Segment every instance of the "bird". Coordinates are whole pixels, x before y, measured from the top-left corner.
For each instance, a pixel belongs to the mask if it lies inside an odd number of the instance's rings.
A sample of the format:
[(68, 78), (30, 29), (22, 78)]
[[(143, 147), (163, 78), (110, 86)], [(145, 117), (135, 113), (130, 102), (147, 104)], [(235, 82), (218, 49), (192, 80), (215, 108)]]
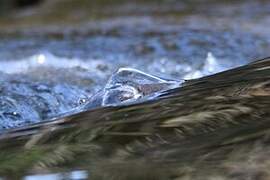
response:
[(270, 66), (270, 57), (246, 65), (208, 76), (183, 82), (182, 86), (164, 91), (157, 98), (147, 101), (110, 107), (99, 107), (65, 117), (47, 120), (24, 127), (7, 130), (0, 133), (0, 177), (8, 179), (20, 179), (28, 175), (55, 173), (65, 173), (75, 170), (82, 170), (87, 173), (86, 179), (99, 180), (205, 180), (218, 179), (223, 180), (240, 179), (261, 180), (270, 179)]

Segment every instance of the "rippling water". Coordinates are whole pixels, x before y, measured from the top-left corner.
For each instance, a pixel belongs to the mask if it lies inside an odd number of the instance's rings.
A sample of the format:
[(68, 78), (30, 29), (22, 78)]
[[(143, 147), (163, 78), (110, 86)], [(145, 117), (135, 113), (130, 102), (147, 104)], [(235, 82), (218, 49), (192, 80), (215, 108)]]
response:
[(69, 114), (81, 111), (84, 104), (88, 102), (91, 97), (104, 87), (110, 76), (118, 69), (122, 67), (126, 67), (135, 68), (150, 74), (166, 78), (179, 80), (196, 78), (211, 74), (247, 63), (250, 57), (258, 56), (264, 53), (262, 48), (267, 42), (266, 40), (252, 35), (233, 32), (218, 32), (210, 30), (206, 31), (180, 29), (176, 30), (171, 26), (172, 31), (159, 30), (163, 34), (145, 35), (148, 31), (142, 33), (134, 32), (130, 29), (130, 34), (139, 34), (134, 36), (124, 34), (117, 36), (105, 36), (97, 35), (88, 37), (70, 36), (59, 40), (49, 36), (47, 40), (40, 37), (24, 37), (14, 38), (6, 37), (0, 43), (0, 47), (1, 94), (0, 129), (4, 129), (16, 127), (50, 118), (58, 117), (64, 114)]
[[(161, 9), (157, 6), (142, 6), (139, 12), (131, 5), (113, 9), (113, 14), (121, 10), (120, 15), (116, 15), (102, 19), (92, 20), (77, 24), (70, 24), (66, 27), (46, 24), (30, 28), (18, 28), (8, 27), (0, 30), (0, 131), (46, 120), (81, 112), (85, 109), (85, 105), (90, 103), (92, 97), (105, 88), (109, 79), (118, 69), (123, 67), (134, 68), (151, 75), (180, 82), (186, 79), (192, 79), (215, 73), (248, 63), (253, 60), (269, 56), (270, 41), (269, 20), (269, 3), (262, 1), (249, 1), (245, 3), (240, 1), (235, 4), (213, 4), (191, 7), (193, 9), (181, 14), (187, 6), (181, 4), (173, 7), (169, 5)], [(85, 174), (79, 170), (66, 175), (74, 178), (83, 179)], [(58, 173), (44, 178), (62, 178)], [(36, 179), (36, 176), (29, 176), (25, 179)], [(22, 15), (30, 12), (26, 11), (18, 15)]]
[[(121, 67), (134, 68), (150, 74), (165, 78), (179, 80), (196, 78), (218, 72), (247, 63), (254, 57), (264, 57), (269, 46), (269, 39), (248, 33), (234, 31), (200, 30), (190, 29), (167, 24), (158, 29), (153, 28), (157, 26), (149, 19), (142, 19), (137, 28), (131, 29), (127, 23), (127, 29), (119, 28), (117, 35), (108, 33), (108, 35), (66, 35), (59, 39), (49, 33), (42, 36), (35, 36), (31, 37), (27, 34), (13, 37), (4, 36), (0, 44), (0, 59), (1, 85), (0, 89), (1, 93), (0, 129), (12, 128), (44, 120), (82, 111), (82, 108), (94, 94), (103, 89), (110, 76)], [(145, 22), (150, 27), (144, 29)]]
[[(158, 59), (154, 61), (147, 62), (147, 59), (129, 60), (116, 59), (116, 63), (110, 62), (106, 59), (90, 59), (72, 58), (57, 56), (47, 51), (24, 58), (6, 61), (1, 61), (0, 68), (2, 73), (1, 80), (1, 112), (0, 117), (1, 125), (1, 129), (12, 128), (47, 119), (82, 111), (82, 106), (89, 102), (90, 98), (100, 90), (104, 88), (106, 82), (111, 75), (120, 67), (129, 67), (138, 68), (146, 72), (159, 75), (164, 73), (164, 77), (178, 79), (176, 80), (195, 78), (214, 73), (233, 67), (233, 62), (230, 64), (221, 64), (212, 52), (207, 53), (202, 62), (197, 64), (181, 63), (164, 58)], [(145, 61), (145, 66), (141, 65), (141, 61)], [(158, 73), (157, 69), (161, 72)]]
[[(70, 37), (59, 40), (48, 35), (48, 39), (38, 37), (30, 38), (25, 37), (21, 38), (8, 38), (0, 42), (1, 52), (0, 70), (1, 72), (1, 96), (0, 129), (12, 128), (47, 119), (58, 117), (63, 114), (69, 114), (81, 111), (84, 104), (89, 102), (90, 97), (91, 97), (104, 87), (109, 77), (118, 69), (122, 67), (129, 67), (138, 69), (147, 73), (166, 78), (170, 78), (178, 80), (196, 78), (228, 69), (248, 62), (248, 57), (252, 57), (261, 52), (261, 47), (266, 43), (264, 39), (260, 39), (254, 36), (245, 33), (206, 31), (180, 29), (176, 30), (172, 27), (172, 32), (161, 31), (162, 34), (146, 35), (147, 31), (133, 37), (129, 35), (111, 36)], [(136, 28), (132, 33), (138, 33)]]

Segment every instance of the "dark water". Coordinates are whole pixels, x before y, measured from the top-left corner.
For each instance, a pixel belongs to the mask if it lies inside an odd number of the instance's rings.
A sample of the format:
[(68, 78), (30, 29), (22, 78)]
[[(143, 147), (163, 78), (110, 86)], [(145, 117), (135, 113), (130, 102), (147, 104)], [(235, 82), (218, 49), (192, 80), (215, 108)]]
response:
[[(91, 101), (91, 97), (104, 88), (110, 76), (121, 67), (135, 68), (147, 73), (164, 78), (179, 80), (195, 78), (211, 74), (242, 65), (257, 59), (269, 56), (270, 40), (270, 21), (269, 15), (270, 3), (263, 1), (238, 1), (234, 3), (216, 2), (209, 1), (207, 5), (197, 6), (193, 4), (177, 3), (174, 7), (173, 3), (163, 4), (162, 8), (155, 4), (142, 3), (136, 6), (132, 3), (113, 7), (101, 15), (102, 18), (87, 18), (89, 14), (78, 16), (82, 21), (73, 20), (57, 24), (59, 18), (49, 18), (46, 13), (46, 5), (40, 6), (41, 10), (33, 8), (21, 11), (13, 17), (19, 25), (15, 28), (4, 19), (0, 35), (0, 116), (0, 130), (23, 126), (47, 119), (56, 118), (64, 114), (68, 115), (82, 111), (85, 105)], [(39, 18), (45, 16), (46, 22), (39, 22)], [(30, 20), (38, 23), (30, 23)]]

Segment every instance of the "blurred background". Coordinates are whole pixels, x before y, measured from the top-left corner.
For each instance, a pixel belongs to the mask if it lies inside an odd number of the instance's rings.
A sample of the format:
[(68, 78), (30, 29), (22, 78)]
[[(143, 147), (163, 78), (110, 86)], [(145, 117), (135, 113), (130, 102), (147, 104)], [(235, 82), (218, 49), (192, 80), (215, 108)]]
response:
[(200, 77), (235, 67), (269, 56), (270, 38), (270, 2), (266, 0), (0, 0), (0, 122), (0, 130), (24, 125), (59, 116), (60, 114), (72, 112), (79, 112), (84, 104), (88, 102), (89, 98), (103, 88), (110, 76), (120, 67), (131, 67), (160, 77), (176, 79), (187, 79)]

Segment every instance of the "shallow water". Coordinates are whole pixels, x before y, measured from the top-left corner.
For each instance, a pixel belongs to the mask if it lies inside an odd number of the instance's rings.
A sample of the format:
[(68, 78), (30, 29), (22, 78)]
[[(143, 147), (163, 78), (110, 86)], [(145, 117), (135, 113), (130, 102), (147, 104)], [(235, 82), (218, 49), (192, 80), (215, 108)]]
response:
[[(138, 15), (134, 9), (130, 8), (131, 15), (124, 11), (119, 15), (96, 20), (81, 22), (80, 26), (70, 24), (66, 27), (44, 24), (44, 27), (21, 28), (15, 31), (8, 26), (0, 31), (1, 38), (0, 45), (0, 83), (1, 100), (0, 119), (0, 130), (17, 127), (36, 122), (82, 111), (84, 107), (96, 93), (103, 89), (110, 76), (120, 68), (125, 67), (134, 68), (147, 73), (164, 78), (179, 80), (197, 78), (248, 63), (252, 60), (267, 56), (270, 45), (270, 35), (267, 29), (261, 29), (270, 23), (267, 17), (267, 3), (255, 2), (250, 1), (246, 3), (239, 3), (234, 6), (227, 4), (212, 4), (205, 12), (205, 6), (180, 16), (177, 12), (177, 8), (181, 9), (183, 5), (177, 4), (175, 13), (164, 13), (171, 8), (171, 4), (164, 6), (159, 15), (148, 14)], [(250, 17), (247, 11), (251, 7), (257, 7), (252, 9), (256, 15)], [(149, 6), (142, 4), (143, 12), (149, 10)], [(235, 12), (235, 7), (238, 7), (238, 15), (233, 19)], [(153, 12), (158, 12), (153, 4)], [(260, 22), (255, 18), (260, 16)]]
[[(82, 111), (85, 104), (91, 103), (91, 97), (104, 88), (106, 82), (116, 69), (123, 67), (130, 67), (139, 68), (146, 72), (159, 75), (163, 73), (165, 78), (172, 78), (179, 81), (184, 81), (181, 79), (187, 79), (196, 78), (218, 72), (237, 65), (229, 64), (222, 65), (218, 60), (211, 52), (208, 52), (201, 64), (178, 63), (164, 58), (148, 62), (148, 59), (140, 59), (137, 61), (130, 59), (132, 63), (128, 63), (129, 60), (114, 60), (117, 62), (111, 62), (106, 59), (90, 59), (71, 58), (56, 56), (46, 51), (46, 52), (33, 55), (27, 58), (18, 59), (7, 61), (2, 61), (0, 68), (2, 72), (1, 81), (1, 129), (11, 128), (21, 126), (30, 123), (38, 122), (42, 120), (53, 118), (65, 114), (70, 114)], [(140, 61), (146, 61), (144, 67)]]
[[(87, 9), (80, 9), (78, 14), (75, 8), (70, 14), (75, 13), (76, 17), (62, 15), (58, 17), (56, 12), (64, 13), (70, 9), (59, 9), (48, 3), (40, 7), (18, 11), (11, 19), (0, 18), (0, 130), (18, 127), (65, 115), (67, 116), (85, 110), (85, 106), (90, 103), (93, 96), (104, 89), (111, 76), (120, 68), (126, 67), (137, 69), (151, 75), (182, 82), (185, 79), (191, 79), (201, 77), (245, 64), (257, 59), (269, 56), (270, 42), (270, 23), (269, 15), (270, 3), (262, 0), (258, 1), (236, 1), (232, 3), (217, 1), (203, 2), (197, 5), (201, 1), (194, 1), (196, 4), (186, 1), (170, 1), (170, 3), (163, 3), (161, 7), (157, 4), (139, 3), (125, 3), (109, 8), (94, 11), (94, 15)], [(50, 174), (46, 176), (28, 176), (24, 179), (63, 179), (67, 177), (71, 179), (83, 179), (88, 175), (81, 171), (75, 171), (70, 173), (58, 174)], [(48, 15), (47, 11), (51, 9), (52, 15)]]

